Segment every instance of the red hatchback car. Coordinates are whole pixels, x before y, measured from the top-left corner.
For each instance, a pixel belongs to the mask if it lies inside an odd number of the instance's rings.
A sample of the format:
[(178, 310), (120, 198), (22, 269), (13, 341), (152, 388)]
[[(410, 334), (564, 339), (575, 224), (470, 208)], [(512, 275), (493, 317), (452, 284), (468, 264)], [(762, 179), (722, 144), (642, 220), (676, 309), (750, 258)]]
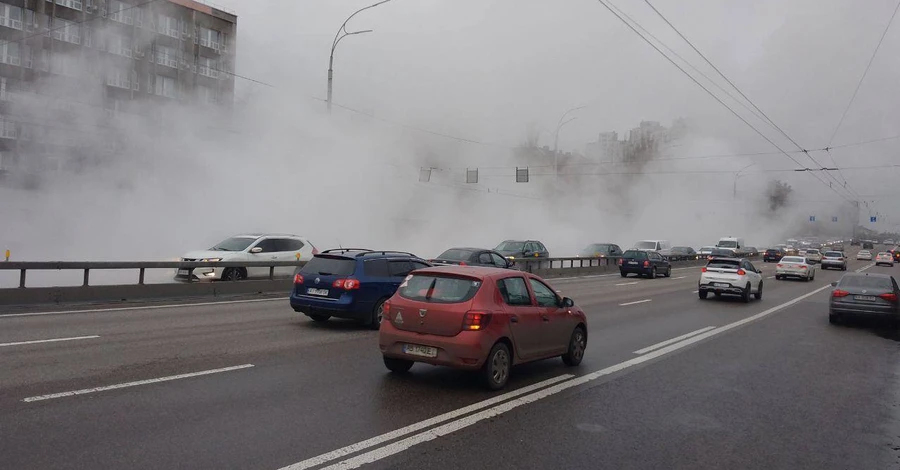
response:
[(386, 367), (394, 373), (406, 373), (415, 362), (479, 371), (490, 389), (496, 390), (506, 386), (512, 365), (560, 356), (567, 365), (576, 366), (582, 361), (587, 342), (586, 314), (570, 299), (561, 297), (539, 277), (528, 273), (501, 268), (450, 266), (421, 269), (409, 274), (392, 298), (384, 304), (379, 343)]

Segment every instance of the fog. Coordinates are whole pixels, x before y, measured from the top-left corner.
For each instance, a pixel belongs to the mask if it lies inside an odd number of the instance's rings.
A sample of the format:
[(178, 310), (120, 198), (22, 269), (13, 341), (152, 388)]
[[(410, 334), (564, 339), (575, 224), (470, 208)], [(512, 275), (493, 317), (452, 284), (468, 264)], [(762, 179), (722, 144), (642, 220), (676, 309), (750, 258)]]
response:
[[(167, 127), (158, 133), (136, 124), (125, 129), (116, 156), (95, 169), (41, 173), (36, 189), (0, 182), (0, 249), (11, 249), (14, 260), (169, 260), (241, 232), (285, 232), (308, 236), (320, 250), (340, 245), (405, 250), (431, 257), (452, 246), (474, 245), (492, 247), (507, 238), (540, 239), (557, 256), (572, 255), (591, 242), (612, 242), (628, 248), (639, 239), (663, 239), (697, 248), (733, 234), (761, 247), (801, 232), (828, 230), (831, 216), (839, 216), (840, 232), (849, 236), (855, 215), (841, 197), (776, 149), (699, 88), (597, 2), (518, 0), (395, 0), (357, 15), (347, 28), (375, 30), (343, 40), (336, 52), (334, 110), (330, 115), (323, 104), (329, 48), (342, 19), (368, 2), (311, 0), (217, 1), (238, 11), (237, 74), (272, 86), (238, 78), (234, 114), (173, 105), (163, 111)], [(900, 115), (895, 88), (900, 65), (896, 60), (900, 31), (891, 29), (833, 143), (829, 141), (893, 9), (892, 1), (812, 0), (787, 2), (689, 1), (657, 0), (654, 4), (779, 126), (807, 150), (896, 136)], [(820, 172), (842, 195), (863, 201), (861, 220), (877, 212), (881, 221), (867, 227), (886, 231), (899, 221), (893, 168), (852, 168), (896, 164), (896, 139), (822, 152), (791, 153), (803, 166), (838, 166), (854, 195)], [(636, 171), (622, 163), (581, 161), (563, 166), (557, 183), (552, 160), (523, 159), (521, 147), (533, 131), (539, 147), (553, 148), (558, 119), (568, 110), (583, 105), (559, 132), (559, 151), (582, 154), (600, 132), (617, 131), (622, 139), (643, 120), (669, 125), (682, 116), (694, 124), (680, 141), (665, 145)], [(714, 74), (641, 0), (620, 0), (615, 4), (712, 78)], [(710, 86), (745, 118), (789, 153), (797, 150), (789, 140)], [(773, 179), (787, 182), (793, 189), (786, 206), (771, 211), (765, 194)], [(529, 166), (530, 182), (516, 183), (515, 168)], [(478, 184), (466, 184), (466, 169), (479, 168)], [(421, 168), (432, 168), (429, 181), (420, 181)]]

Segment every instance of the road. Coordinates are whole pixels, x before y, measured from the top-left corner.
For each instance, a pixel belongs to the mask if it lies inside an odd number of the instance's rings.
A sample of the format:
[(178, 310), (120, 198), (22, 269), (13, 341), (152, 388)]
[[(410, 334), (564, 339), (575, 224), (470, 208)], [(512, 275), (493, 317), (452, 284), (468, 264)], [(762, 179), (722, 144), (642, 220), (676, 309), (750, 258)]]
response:
[[(643, 279), (606, 276), (552, 280), (553, 286), (574, 299), (589, 315), (589, 346), (582, 366), (570, 370), (554, 359), (516, 368), (506, 391), (487, 393), (470, 374), (418, 364), (407, 377), (388, 375), (377, 351), (377, 333), (346, 322), (313, 323), (291, 312), (285, 299), (55, 314), (0, 316), (0, 452), (4, 468), (26, 469), (167, 468), (215, 469), (350, 468), (758, 468), (875, 469), (900, 467), (897, 334), (878, 325), (830, 326), (827, 320), (828, 284), (843, 273), (820, 271), (814, 283), (772, 280), (774, 265), (758, 263), (765, 275), (764, 299), (746, 304), (731, 299), (699, 300), (695, 292), (699, 267), (673, 271), (673, 278)], [(852, 262), (851, 269), (867, 269), (867, 264)]]

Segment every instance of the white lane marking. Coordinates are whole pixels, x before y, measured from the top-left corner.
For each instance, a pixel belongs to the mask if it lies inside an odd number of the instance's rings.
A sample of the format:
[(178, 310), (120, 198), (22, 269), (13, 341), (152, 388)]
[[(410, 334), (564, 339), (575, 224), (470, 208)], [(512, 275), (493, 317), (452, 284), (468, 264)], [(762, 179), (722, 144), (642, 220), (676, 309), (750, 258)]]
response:
[(573, 378), (572, 374), (565, 374), (531, 385), (452, 411), (434, 417), (363, 441), (284, 467), (279, 470), (303, 470), (324, 464), (360, 451), (398, 438), (443, 422), (451, 420), (475, 411), (490, 407), (512, 398), (530, 393), (536, 390)]
[(673, 280), (684, 279), (687, 277), (685, 276), (682, 276), (678, 277), (672, 278)]
[(72, 396), (100, 392), (143, 385), (195, 377), (255, 367), (253, 364), (244, 364), (242, 365), (215, 369), (183, 374), (139, 381), (118, 384), (93, 388), (51, 394), (24, 398), (22, 402), (33, 402)]
[(634, 281), (636, 282), (632, 282), (615, 284), (615, 286), (627, 286), (632, 285), (639, 284), (640, 281)]
[(696, 290), (691, 293), (697, 294), (695, 293), (699, 293), (699, 290)]
[(670, 344), (678, 342), (685, 339), (705, 332), (711, 330), (715, 328), (714, 326), (709, 326), (704, 328), (658, 343), (636, 351), (633, 353), (640, 355), (669, 345)]
[(671, 353), (680, 349), (751, 322), (756, 321), (830, 288), (829, 284), (809, 293), (755, 315), (701, 334), (612, 366), (559, 384), (496, 406), (434, 428), (326, 467), (321, 470), (349, 470), (380, 460), (407, 450), (416, 445), (436, 439), (514, 409), (597, 379)]
[(858, 273), (868, 269), (874, 266), (875, 266), (874, 262), (869, 264), (854, 271)]
[(83, 313), (94, 313), (115, 312), (141, 310), (151, 310), (162, 309), (183, 308), (204, 306), (236, 304), (262, 302), (281, 301), (289, 300), (289, 297), (281, 297), (277, 298), (255, 299), (193, 303), (159, 305), (128, 307), (118, 307), (102, 309), (69, 310), (65, 311), (37, 312), (29, 313), (7, 314), (0, 314), (0, 318), (38, 316)]
[(777, 276), (769, 276), (767, 277), (765, 278), (767, 279), (773, 279)]
[(619, 306), (627, 306), (639, 304), (643, 303), (650, 302), (653, 300), (651, 299), (646, 299), (642, 300), (619, 304)]
[(58, 342), (79, 340), (88, 339), (92, 339), (99, 338), (99, 335), (92, 335), (90, 336), (71, 337), (63, 338), (57, 338), (40, 340), (36, 340), (16, 342), (4, 343), (0, 343), (0, 347), (16, 346), (25, 345), (45, 343)]

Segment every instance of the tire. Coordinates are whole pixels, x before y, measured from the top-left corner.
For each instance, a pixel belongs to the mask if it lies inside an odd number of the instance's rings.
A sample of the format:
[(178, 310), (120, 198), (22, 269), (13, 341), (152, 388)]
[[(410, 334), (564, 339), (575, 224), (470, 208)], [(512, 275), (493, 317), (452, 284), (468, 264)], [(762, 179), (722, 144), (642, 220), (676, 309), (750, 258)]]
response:
[(383, 305), (387, 299), (382, 299), (377, 302), (373, 308), (369, 321), (367, 322), (367, 326), (371, 329), (376, 330), (380, 329), (380, 325), (382, 320), (383, 314)]
[(246, 273), (242, 269), (238, 268), (226, 268), (223, 272), (222, 276), (222, 280), (227, 281), (240, 281), (246, 279)]
[(840, 319), (837, 315), (829, 314), (829, 323), (833, 325), (839, 325), (840, 323)]
[(706, 300), (708, 297), (708, 292), (706, 291), (699, 291), (699, 298), (702, 300)]
[(656, 279), (657, 277), (657, 271), (655, 267), (653, 267), (648, 277), (651, 279)]
[(620, 274), (622, 278), (625, 278), (629, 275), (626, 272), (622, 271), (620, 271)]
[(671, 266), (667, 268), (665, 276), (666, 278), (670, 278), (671, 277), (671, 273), (672, 269)]
[(763, 281), (760, 281), (760, 284), (759, 284), (757, 293), (754, 294), (754, 298), (757, 300), (761, 300), (763, 295)]
[(582, 362), (586, 346), (586, 335), (584, 329), (580, 326), (576, 327), (571, 336), (567, 352), (562, 357), (563, 362), (568, 366), (577, 366)]
[(784, 278), (780, 275), (776, 275), (775, 278), (777, 280), (781, 280)]
[(499, 390), (503, 388), (508, 381), (511, 369), (511, 360), (510, 351), (507, 345), (501, 342), (497, 342), (493, 347), (488, 355), (482, 368), (481, 375), (486, 386), (491, 390)]
[(751, 292), (751, 287), (749, 283), (748, 283), (742, 294), (742, 299), (743, 303), (748, 303), (750, 302)]
[(329, 315), (317, 314), (309, 314), (311, 315), (307, 315), (310, 319), (316, 322), (324, 322), (329, 321), (330, 317)]
[(387, 357), (383, 357), (384, 365), (393, 373), (402, 374), (408, 372), (412, 366), (413, 366), (414, 362), (410, 360), (391, 358)]
[(810, 281), (814, 281), (815, 279), (815, 275), (816, 277), (815, 271), (813, 271), (811, 276)]

